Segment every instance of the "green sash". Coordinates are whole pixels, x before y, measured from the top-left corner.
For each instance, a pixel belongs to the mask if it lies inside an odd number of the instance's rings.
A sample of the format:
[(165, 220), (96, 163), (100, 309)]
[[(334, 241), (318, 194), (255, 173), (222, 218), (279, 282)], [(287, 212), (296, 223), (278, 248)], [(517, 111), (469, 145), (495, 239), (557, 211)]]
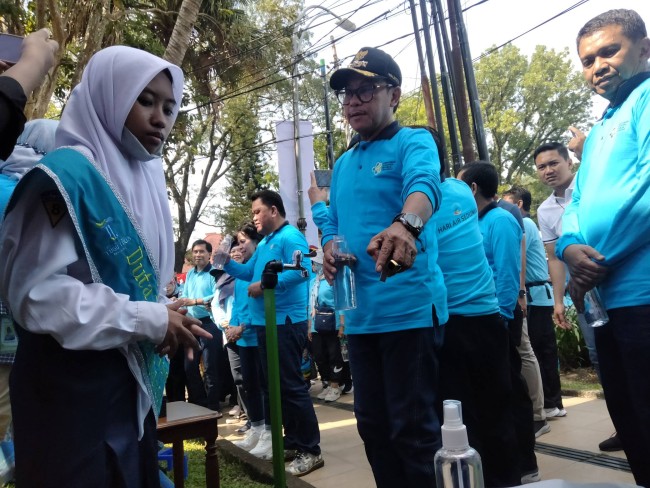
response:
[[(36, 167), (46, 173), (56, 184), (66, 204), (90, 267), (94, 282), (105, 284), (118, 293), (128, 295), (132, 301), (157, 301), (159, 273), (137, 230), (137, 226), (129, 210), (121, 203), (103, 175), (80, 152), (67, 148), (63, 148), (47, 154)], [(169, 369), (169, 362), (156, 353), (154, 344), (148, 341), (140, 341), (137, 346), (129, 345), (129, 351), (135, 354), (157, 419), (161, 407), (163, 392)], [(44, 196), (44, 204), (51, 219), (64, 214), (60, 207), (60, 197), (53, 194), (51, 200)]]

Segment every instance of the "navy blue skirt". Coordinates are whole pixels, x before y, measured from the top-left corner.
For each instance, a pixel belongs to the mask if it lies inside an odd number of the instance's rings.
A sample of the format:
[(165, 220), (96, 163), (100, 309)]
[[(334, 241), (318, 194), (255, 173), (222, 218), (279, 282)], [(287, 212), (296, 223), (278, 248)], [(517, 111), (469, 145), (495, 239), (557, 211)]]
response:
[(118, 487), (139, 488), (159, 487), (155, 417), (151, 410), (146, 420), (144, 438), (138, 442), (137, 399), (137, 384), (127, 365), (126, 359), (118, 350), (96, 351), (75, 351), (63, 349), (52, 336), (31, 333), (18, 326), (19, 343), (10, 379), (10, 389), (14, 428), (17, 488), (64, 486), (70, 488)]

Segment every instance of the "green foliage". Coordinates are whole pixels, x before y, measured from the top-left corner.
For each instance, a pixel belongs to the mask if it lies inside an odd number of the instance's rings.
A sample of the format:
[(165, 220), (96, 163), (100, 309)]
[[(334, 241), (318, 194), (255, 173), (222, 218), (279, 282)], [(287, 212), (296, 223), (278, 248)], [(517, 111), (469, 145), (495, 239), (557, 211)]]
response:
[[(252, 480), (246, 473), (242, 464), (224, 456), (219, 456), (219, 471), (220, 485), (229, 488), (266, 488), (273, 485), (267, 484)], [(205, 487), (205, 454), (204, 441), (193, 440), (184, 442), (184, 448), (185, 452), (188, 456), (188, 477), (185, 481), (186, 488), (201, 488)], [(171, 479), (173, 479), (173, 473), (169, 473)]]
[(590, 365), (588, 353), (583, 337), (577, 322), (577, 313), (574, 306), (567, 307), (566, 314), (567, 320), (572, 324), (572, 328), (567, 330), (556, 327), (556, 339), (558, 350), (558, 355), (561, 369), (564, 370)]
[(580, 73), (573, 71), (567, 49), (557, 52), (538, 45), (529, 61), (514, 45), (508, 45), (499, 51), (483, 58), (475, 64), (476, 79), (482, 106), (491, 159), (507, 184), (512, 182), (514, 177), (533, 174), (532, 153), (537, 146), (548, 141), (561, 140), (570, 125), (586, 128), (591, 106), (591, 98)]
[(218, 221), (227, 233), (236, 233), (244, 222), (251, 221), (251, 203), (250, 198), (256, 191), (274, 186), (275, 181), (269, 164), (262, 157), (262, 152), (255, 147), (259, 144), (259, 122), (255, 113), (250, 110), (252, 97), (238, 97), (227, 101), (224, 107), (224, 114), (223, 121), (224, 127), (232, 129), (232, 148), (229, 152), (229, 156), (234, 162), (226, 176), (228, 185), (224, 192), (228, 204), (219, 207)]
[[(402, 95), (399, 107), (396, 113), (396, 119), (402, 126), (417, 125), (428, 125), (425, 107), (421, 88), (416, 89)], [(451, 142), (446, 121), (446, 108), (442, 102), (443, 98), (439, 78), (438, 82), (439, 94), (441, 102), (441, 114), (443, 119), (442, 124), (447, 153), (445, 157), (446, 162), (449, 167), (453, 177), (453, 168), (451, 154)], [(460, 134), (458, 136), (460, 142)]]

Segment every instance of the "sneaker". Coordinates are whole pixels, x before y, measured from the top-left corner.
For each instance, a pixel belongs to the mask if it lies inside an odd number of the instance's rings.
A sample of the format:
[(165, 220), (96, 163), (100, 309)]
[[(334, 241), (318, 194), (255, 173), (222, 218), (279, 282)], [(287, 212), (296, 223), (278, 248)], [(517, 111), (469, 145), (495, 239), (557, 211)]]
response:
[(336, 387), (331, 387), (330, 386), (328, 394), (323, 398), (326, 403), (335, 401), (339, 399), (341, 395), (341, 391), (340, 388)]
[(342, 394), (346, 394), (351, 393), (354, 391), (354, 387), (352, 382), (350, 382), (349, 386), (347, 383), (343, 386), (342, 390)]
[(539, 421), (534, 421), (535, 437), (536, 438), (537, 438), (546, 433), (550, 432), (551, 428), (547, 421), (546, 420), (543, 420)]
[(257, 445), (263, 432), (264, 432), (263, 428), (250, 428), (246, 433), (244, 439), (233, 442), (234, 445), (249, 452), (251, 452)]
[(259, 435), (259, 440), (256, 445), (253, 449), (249, 451), (252, 455), (264, 460), (272, 460), (272, 438), (271, 431), (264, 429), (260, 436)]
[(241, 413), (241, 408), (239, 405), (235, 405), (228, 413), (230, 416), (235, 417), (239, 417)]
[(541, 481), (541, 477), (539, 473), (539, 470), (535, 470), (535, 471), (522, 475), (521, 480), (521, 484), (528, 484)]
[(563, 408), (558, 408), (558, 415), (557, 413), (556, 417), (565, 417), (567, 415), (567, 411)]
[(294, 449), (285, 449), (284, 452), (284, 461), (287, 462), (292, 461), (296, 458), (298, 451)]
[[(545, 408), (544, 411), (545, 409), (546, 418), (552, 418), (560, 416), (560, 410), (556, 407), (552, 407), (554, 408)], [(566, 416), (566, 412), (565, 410), (565, 414)]]
[(315, 470), (324, 466), (324, 461), (321, 454), (316, 455), (304, 452), (298, 452), (295, 458), (286, 469), (286, 471), (295, 476), (303, 476)]
[(324, 387), (322, 391), (317, 395), (317, 398), (321, 400), (324, 400), (328, 394), (330, 390), (330, 387), (328, 386), (326, 387)]
[(246, 422), (243, 426), (239, 427), (235, 432), (238, 434), (243, 434), (247, 432), (251, 429), (251, 424), (250, 422)]
[(614, 434), (604, 441), (599, 444), (599, 448), (601, 451), (610, 452), (623, 450), (623, 446), (619, 436), (616, 432)]

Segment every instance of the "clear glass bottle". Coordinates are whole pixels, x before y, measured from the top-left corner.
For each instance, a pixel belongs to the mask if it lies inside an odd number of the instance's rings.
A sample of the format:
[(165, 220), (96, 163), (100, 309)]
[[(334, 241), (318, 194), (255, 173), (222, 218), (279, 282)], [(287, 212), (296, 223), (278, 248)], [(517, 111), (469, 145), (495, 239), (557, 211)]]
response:
[(437, 488), (484, 488), (484, 483), (480, 456), (477, 451), (469, 446), (466, 427), (462, 422), (462, 411), (461, 402), (456, 400), (445, 400), (443, 403), (444, 423), (441, 428), (443, 447), (437, 451), (434, 458)]

